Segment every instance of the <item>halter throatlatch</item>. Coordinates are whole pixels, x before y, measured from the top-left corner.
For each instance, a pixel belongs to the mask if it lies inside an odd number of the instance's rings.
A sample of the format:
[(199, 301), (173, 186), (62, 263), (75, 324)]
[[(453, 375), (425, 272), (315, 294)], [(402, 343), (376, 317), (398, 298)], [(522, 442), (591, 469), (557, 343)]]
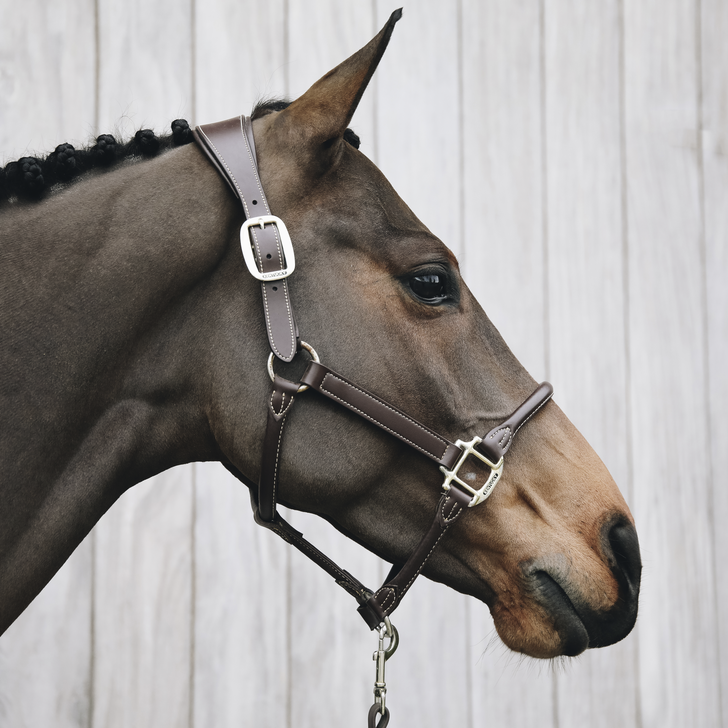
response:
[[(399, 644), (397, 634), (389, 619), (447, 530), (461, 517), (465, 510), (486, 500), (502, 477), (504, 457), (519, 429), (550, 400), (554, 389), (544, 381), (505, 421), (480, 438), (453, 443), (403, 412), (320, 363), (314, 349), (300, 340), (290, 301), (287, 279), (296, 267), (293, 246), (283, 221), (271, 214), (259, 178), (251, 119), (243, 116), (195, 128), (194, 138), (241, 202), (247, 219), (240, 231), (244, 261), (253, 276), (260, 281), (265, 321), (272, 354), (267, 367), (274, 385), (269, 400), (260, 479), (257, 485), (242, 475), (250, 490), (255, 520), (290, 543), (325, 570), (360, 603), (358, 610), (371, 630), (379, 629), (379, 649), (373, 654), (376, 663), (375, 702), (369, 713), (369, 728), (385, 728), (390, 718), (385, 702), (384, 664)], [(374, 593), (311, 544), (276, 512), (278, 466), (286, 418), (299, 394), (309, 387), (393, 435), (436, 463), (444, 475), (443, 490), (431, 527), (402, 567), (393, 567), (383, 585)], [(274, 357), (289, 362), (303, 346), (313, 357), (299, 383), (291, 382), (273, 373)], [(473, 456), (490, 470), (484, 484), (476, 488), (459, 477), (459, 470)], [(384, 637), (391, 639), (388, 647), (384, 648)]]

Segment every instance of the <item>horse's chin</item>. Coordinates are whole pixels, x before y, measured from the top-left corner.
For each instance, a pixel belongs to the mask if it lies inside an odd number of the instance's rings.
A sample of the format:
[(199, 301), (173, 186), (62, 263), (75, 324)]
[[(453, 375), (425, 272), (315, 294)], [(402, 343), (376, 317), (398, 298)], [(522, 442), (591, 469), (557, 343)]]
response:
[(518, 614), (497, 602), (492, 611), (495, 626), (499, 636), (506, 646), (512, 650), (535, 658), (549, 659), (561, 656), (577, 656), (589, 647), (589, 637), (586, 627), (571, 603), (567, 599), (558, 606), (556, 613), (549, 613), (539, 607), (528, 615)]

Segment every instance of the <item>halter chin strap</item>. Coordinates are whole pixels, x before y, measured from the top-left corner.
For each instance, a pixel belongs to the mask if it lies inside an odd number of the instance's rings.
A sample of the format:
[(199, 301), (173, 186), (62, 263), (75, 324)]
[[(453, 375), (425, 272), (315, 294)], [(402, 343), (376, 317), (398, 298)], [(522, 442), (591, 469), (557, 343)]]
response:
[[(445, 533), (468, 508), (484, 502), (501, 478), (504, 457), (519, 429), (549, 401), (554, 391), (549, 383), (542, 383), (507, 419), (481, 438), (453, 443), (379, 397), (355, 384), (318, 362), (315, 352), (299, 384), (272, 374), (273, 388), (269, 401), (260, 479), (257, 485), (243, 475), (242, 479), (250, 489), (255, 520), (297, 548), (328, 573), (359, 602), (359, 612), (372, 630), (388, 622), (388, 617), (399, 604)], [(403, 566), (393, 566), (383, 586), (374, 593), (311, 544), (278, 514), (276, 507), (278, 468), (286, 419), (299, 393), (311, 388), (398, 438), (439, 465), (444, 476), (443, 491), (432, 524)], [(269, 341), (273, 355), (285, 361), (291, 361), (301, 345), (312, 351), (299, 337), (292, 310), (286, 279), (296, 266), (293, 250), (283, 221), (271, 215), (258, 174), (251, 119), (243, 116), (221, 122), (197, 127), (194, 132), (195, 139), (242, 203), (247, 219), (241, 230), (241, 244), (244, 258), (252, 275), (261, 281), (263, 305)], [(491, 470), (481, 488), (474, 488), (459, 477), (460, 468), (472, 455)], [(261, 214), (251, 218), (251, 210)]]

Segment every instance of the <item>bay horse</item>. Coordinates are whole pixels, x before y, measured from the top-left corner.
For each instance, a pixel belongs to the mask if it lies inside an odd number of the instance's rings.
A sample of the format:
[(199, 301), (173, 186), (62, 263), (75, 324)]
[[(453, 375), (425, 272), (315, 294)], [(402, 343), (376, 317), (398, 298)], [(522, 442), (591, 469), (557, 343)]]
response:
[[(171, 136), (160, 140), (145, 131), (124, 147), (105, 134), (83, 153), (63, 144), (44, 161), (26, 158), (4, 168), (0, 201), (1, 462), (0, 497), (0, 634), (21, 614), (108, 509), (131, 486), (173, 466), (196, 461), (220, 461), (247, 485), (259, 482), (271, 384), (264, 364), (270, 352), (258, 283), (247, 270), (239, 249), (243, 209), (180, 121)], [(295, 246), (296, 271), (287, 281), (300, 335), (315, 346), (322, 361), (448, 439), (470, 439), (489, 431), (531, 393), (536, 386), (466, 287), (452, 252), (419, 221), (376, 167), (361, 153), (349, 123), (400, 17), (396, 12), (373, 41), (328, 73), (293, 103), (260, 104), (251, 116), (258, 171), (271, 210), (285, 222)], [(617, 643), (630, 632), (636, 620), (641, 564), (633, 517), (606, 467), (552, 400), (528, 423), (508, 454), (507, 468), (485, 505), (469, 511), (440, 539), (422, 573), (488, 604), (500, 639), (512, 650), (544, 659)], [(326, 398), (311, 393), (297, 397), (277, 459), (278, 503), (321, 516), (342, 532), (392, 564), (403, 564), (427, 529), (439, 498), (439, 472), (421, 453)], [(478, 466), (466, 462), (461, 478), (480, 478)], [(295, 362), (276, 366), (288, 376), (301, 376)], [(482, 241), (493, 248), (492, 263), (497, 266), (497, 241)]]

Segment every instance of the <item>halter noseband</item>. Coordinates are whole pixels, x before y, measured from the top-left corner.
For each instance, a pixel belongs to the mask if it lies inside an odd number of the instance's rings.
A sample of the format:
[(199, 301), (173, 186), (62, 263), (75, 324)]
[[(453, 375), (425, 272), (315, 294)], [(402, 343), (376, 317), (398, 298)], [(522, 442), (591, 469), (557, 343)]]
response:
[[(294, 250), (283, 220), (271, 215), (259, 177), (251, 119), (241, 116), (221, 122), (196, 127), (193, 137), (241, 202), (247, 219), (241, 229), (241, 243), (244, 260), (251, 274), (260, 281), (265, 321), (271, 350), (268, 369), (274, 386), (269, 400), (260, 479), (257, 485), (241, 474), (249, 488), (256, 522), (274, 532), (301, 551), (328, 573), (360, 603), (358, 611), (372, 630), (380, 629), (380, 649), (376, 654), (378, 681), (381, 661), (381, 682), (375, 682), (375, 695), (384, 717), (384, 702), (383, 663), (396, 647), (396, 634), (388, 619), (409, 589), (444, 534), (466, 509), (482, 502), (488, 497), (501, 477), (504, 457), (519, 429), (550, 400), (553, 387), (545, 381), (504, 421), (482, 438), (452, 442), (412, 418), (394, 406), (362, 388), (320, 363), (313, 348), (300, 340), (290, 300), (287, 279), (295, 268)], [(443, 491), (431, 527), (402, 567), (393, 566), (382, 587), (374, 593), (308, 542), (279, 515), (275, 507), (279, 457), (286, 418), (298, 394), (308, 388), (313, 389), (388, 432), (438, 464), (444, 476)], [(306, 348), (313, 357), (298, 384), (274, 374), (272, 364), (275, 357), (289, 363), (301, 348)], [(474, 488), (459, 477), (459, 469), (471, 455), (490, 468), (490, 474), (480, 488)], [(386, 633), (391, 638), (390, 647), (384, 650), (382, 641)]]

